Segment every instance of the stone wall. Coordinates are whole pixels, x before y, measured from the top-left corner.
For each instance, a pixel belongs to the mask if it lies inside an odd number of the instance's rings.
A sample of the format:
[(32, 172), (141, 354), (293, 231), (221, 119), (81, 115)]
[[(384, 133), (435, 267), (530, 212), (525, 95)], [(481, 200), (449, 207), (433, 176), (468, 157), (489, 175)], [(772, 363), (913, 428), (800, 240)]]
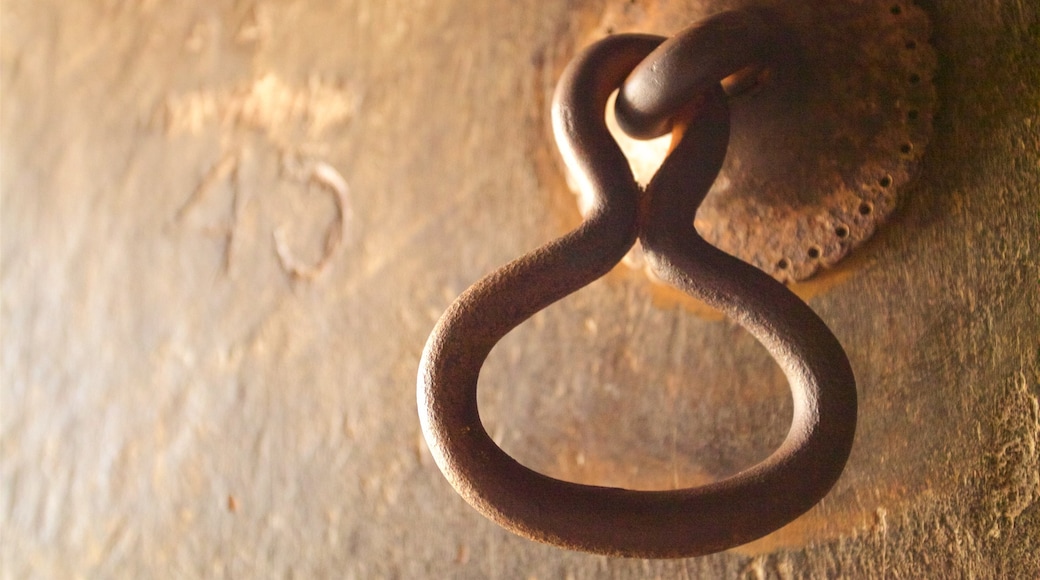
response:
[[(0, 21), (0, 120), (2, 383), (0, 402), (0, 573), (4, 578), (141, 577), (521, 578), (752, 577), (1029, 577), (1040, 567), (1040, 417), (1040, 15), (1032, 1), (923, 2), (933, 21), (940, 106), (921, 174), (894, 219), (841, 267), (799, 290), (841, 339), (858, 377), (861, 407), (856, 446), (842, 479), (823, 503), (788, 527), (752, 545), (706, 558), (671, 561), (618, 560), (562, 551), (512, 536), (482, 518), (453, 493), (428, 456), (416, 421), (415, 376), (419, 355), (434, 321), (455, 296), (488, 271), (568, 230), (580, 221), (548, 137), (546, 97), (562, 64), (580, 46), (614, 28), (637, 28), (662, 9), (704, 12), (695, 1), (454, 2), (413, 0), (173, 2), (146, 0), (5, 0)], [(525, 464), (555, 476), (591, 483), (662, 489), (716, 480), (764, 457), (784, 438), (791, 412), (784, 378), (762, 348), (733, 324), (661, 293), (641, 274), (620, 270), (543, 312), (497, 346), (483, 372), (480, 406), (495, 440)]]

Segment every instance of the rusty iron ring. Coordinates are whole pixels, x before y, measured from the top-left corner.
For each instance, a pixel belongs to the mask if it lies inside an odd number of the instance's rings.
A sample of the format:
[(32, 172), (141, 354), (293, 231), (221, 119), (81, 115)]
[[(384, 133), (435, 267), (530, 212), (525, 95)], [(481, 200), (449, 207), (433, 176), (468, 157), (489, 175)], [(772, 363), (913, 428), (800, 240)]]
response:
[(746, 88), (753, 79), (735, 77), (754, 77), (768, 64), (774, 51), (781, 46), (781, 32), (764, 9), (745, 9), (718, 13), (695, 24), (666, 40), (635, 68), (620, 88), (615, 106), (615, 114), (618, 124), (629, 136), (639, 139), (651, 139), (665, 135), (672, 130), (672, 122), (679, 110), (690, 102), (691, 96), (702, 94), (729, 77), (733, 78), (736, 92)]
[(593, 210), (576, 230), (500, 268), (466, 290), (445, 312), (430, 335), (420, 362), (417, 396), (422, 431), (436, 463), (456, 491), (481, 513), (509, 530), (532, 539), (579, 550), (636, 554), (626, 549), (625, 527), (611, 524), (631, 511), (614, 496), (634, 497), (631, 492), (579, 485), (550, 478), (518, 463), (493, 442), (480, 421), (477, 400), (478, 374), (489, 352), (504, 335), (538, 311), (604, 275), (624, 256), (636, 239), (639, 190), (625, 158), (606, 127), (604, 112), (608, 98), (630, 71), (664, 39), (650, 36), (622, 35), (610, 37), (586, 49), (568, 66), (557, 88), (553, 105), (553, 124), (563, 158), (594, 199)]
[[(699, 236), (692, 225), (694, 214), (708, 192), (723, 161), (729, 132), (729, 116), (724, 92), (718, 85), (647, 187), (648, 202), (639, 238), (653, 272), (665, 281), (720, 310), (754, 336), (769, 352), (787, 376), (793, 398), (793, 421), (784, 443), (764, 461), (721, 482), (692, 490), (697, 497), (684, 507), (696, 512), (687, 524), (686, 541), (722, 549), (760, 537), (795, 519), (822, 499), (841, 475), (851, 451), (857, 423), (857, 394), (853, 372), (843, 348), (828, 327), (806, 304), (782, 284), (760, 270), (716, 248)], [(697, 159), (701, 166), (688, 164), (687, 159)]]
[[(476, 393), (479, 371), (490, 350), (501, 337), (539, 310), (599, 277), (621, 258), (635, 239), (639, 192), (621, 152), (608, 134), (603, 117), (606, 99), (627, 73), (664, 39), (650, 36), (620, 34), (593, 45), (571, 62), (559, 84), (553, 108), (554, 127), (565, 161), (595, 195), (596, 207), (579, 229), (505, 266), (478, 282), (455, 301), (438, 323), (426, 345), (420, 367), (417, 397), (423, 431), (436, 463), (456, 490), (481, 513), (519, 535), (567, 548), (613, 555), (648, 557), (675, 557), (707, 554), (745, 543), (775, 530), (806, 510), (828, 491), (843, 469), (855, 428), (855, 389), (846, 357), (822, 322), (783, 286), (771, 287), (753, 274), (753, 267), (700, 247), (690, 225), (661, 214), (680, 203), (672, 192), (694, 190), (694, 203), (678, 209), (685, 215), (696, 208), (718, 173), (728, 142), (728, 113), (720, 90), (709, 91), (707, 104), (678, 146), (684, 151), (694, 150), (693, 162), (678, 170), (673, 162), (649, 187), (661, 200), (651, 202), (644, 234), (663, 275), (722, 308), (763, 342), (788, 374), (795, 400), (795, 420), (783, 445), (765, 461), (732, 477), (706, 486), (670, 491), (638, 491), (577, 484), (551, 478), (521, 465), (493, 443), (480, 421)], [(749, 296), (742, 283), (764, 291), (760, 297)], [(676, 254), (690, 251), (701, 253), (693, 256)]]

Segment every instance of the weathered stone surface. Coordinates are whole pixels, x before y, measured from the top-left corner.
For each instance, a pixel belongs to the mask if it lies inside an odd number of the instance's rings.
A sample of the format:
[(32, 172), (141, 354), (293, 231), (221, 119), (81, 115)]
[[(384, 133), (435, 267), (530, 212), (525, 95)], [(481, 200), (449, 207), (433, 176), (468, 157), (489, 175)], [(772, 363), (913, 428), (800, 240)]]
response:
[[(860, 383), (861, 411), (857, 443), (844, 477), (821, 505), (785, 529), (738, 551), (687, 561), (612, 560), (535, 545), (495, 528), (457, 498), (429, 459), (419, 433), (413, 392), (418, 355), (435, 318), (467, 285), (500, 264), (566, 231), (579, 220), (547, 138), (545, 97), (559, 66), (582, 43), (662, 7), (644, 1), (508, 2), (201, 2), (9, 0), (2, 5), (0, 122), (2, 381), (0, 404), (0, 569), (4, 577), (276, 577), (574, 577), (1031, 576), (1039, 567), (1040, 244), (1040, 18), (1033, 2), (924, 2), (932, 18), (940, 105), (921, 175), (892, 221), (841, 268), (802, 290), (845, 345)], [(695, 484), (729, 474), (765, 456), (783, 438), (790, 412), (785, 383), (763, 349), (737, 328), (654, 289), (642, 275), (620, 271), (538, 315), (497, 347), (484, 371), (481, 408), (496, 439), (525, 464), (571, 480), (648, 488)]]

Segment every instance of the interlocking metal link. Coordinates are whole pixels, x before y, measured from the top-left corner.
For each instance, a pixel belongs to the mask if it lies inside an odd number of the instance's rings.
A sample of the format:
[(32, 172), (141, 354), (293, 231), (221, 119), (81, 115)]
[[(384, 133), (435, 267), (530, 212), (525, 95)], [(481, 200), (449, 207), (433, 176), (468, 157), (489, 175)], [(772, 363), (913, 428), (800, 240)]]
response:
[(678, 111), (691, 101), (692, 96), (702, 94), (727, 78), (744, 73), (751, 74), (770, 61), (772, 55), (779, 47), (781, 35), (775, 27), (769, 25), (769, 12), (763, 9), (753, 10), (747, 9), (719, 13), (695, 24), (666, 40), (635, 68), (620, 89), (615, 107), (618, 124), (630, 136), (641, 139), (651, 139), (667, 134), (672, 128), (672, 121)]
[[(647, 188), (648, 202), (640, 209), (640, 193), (623, 155), (605, 127), (604, 112), (608, 97), (665, 39), (646, 35), (616, 35), (602, 40), (579, 54), (563, 73), (553, 103), (553, 128), (566, 164), (595, 201), (592, 211), (577, 230), (512, 262), (476, 283), (451, 305), (431, 333), (420, 364), (417, 398), (423, 433), (439, 468), (458, 492), (481, 513), (519, 535), (567, 548), (605, 554), (644, 557), (676, 557), (708, 554), (754, 540), (788, 523), (822, 498), (839, 477), (851, 448), (856, 420), (856, 393), (850, 365), (835, 337), (806, 305), (771, 277), (705, 243), (692, 228), (693, 216), (722, 166), (729, 137), (729, 114), (719, 77), (686, 100), (699, 103), (686, 111), (691, 117), (675, 149)], [(706, 486), (668, 491), (639, 491), (578, 484), (550, 478), (518, 463), (494, 443), (481, 423), (477, 403), (477, 380), (482, 364), (498, 340), (536, 312), (603, 275), (627, 252), (638, 234), (658, 275), (722, 310), (762, 342), (787, 374), (794, 398), (794, 420), (785, 442), (768, 459), (734, 476)], [(690, 34), (707, 39), (702, 28)]]

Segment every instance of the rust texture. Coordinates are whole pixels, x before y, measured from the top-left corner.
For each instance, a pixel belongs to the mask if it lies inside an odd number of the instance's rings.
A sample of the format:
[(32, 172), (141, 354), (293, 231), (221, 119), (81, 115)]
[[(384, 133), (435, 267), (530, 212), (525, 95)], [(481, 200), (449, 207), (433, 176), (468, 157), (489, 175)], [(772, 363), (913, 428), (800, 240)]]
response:
[[(0, 4), (0, 438), (0, 578), (151, 578), (268, 578), (637, 579), (660, 578), (1037, 578), (1040, 554), (1040, 314), (1040, 4), (1034, 0), (919, 0), (930, 19), (939, 106), (918, 178), (900, 195), (900, 208), (871, 238), (800, 294), (838, 336), (856, 374), (859, 412), (854, 449), (838, 482), (817, 506), (777, 532), (733, 550), (691, 559), (612, 558), (560, 549), (512, 534), (481, 515), (455, 493), (432, 460), (416, 417), (416, 366), (432, 327), (452, 301), (483, 275), (581, 223), (550, 133), (550, 102), (563, 69), (579, 50), (610, 34), (636, 31), (668, 36), (712, 13), (758, 0), (338, 1), (3, 0)], [(532, 317), (496, 345), (481, 371), (478, 396), (482, 421), (495, 442), (523, 465), (568, 482), (666, 491), (710, 483), (763, 460), (783, 442), (793, 416), (788, 381), (764, 347), (731, 319), (692, 314), (682, 292), (621, 267)], [(309, 172), (324, 162), (348, 184), (342, 243), (328, 255), (327, 236), (342, 229), (334, 188)], [(279, 257), (275, 231), (299, 266), (329, 265), (315, 278), (295, 276)]]
[(769, 77), (761, 90), (734, 98), (732, 143), (722, 175), (697, 216), (696, 226), (709, 242), (786, 282), (800, 281), (837, 262), (868, 239), (892, 215), (913, 176), (930, 137), (935, 94), (932, 82), (936, 57), (929, 43), (929, 21), (924, 11), (908, 2), (836, 2), (814, 1), (777, 3), (770, 20), (782, 33), (782, 47), (771, 54)]
[[(660, 111), (705, 88), (708, 79), (692, 76), (691, 70), (732, 74), (751, 61), (763, 66), (754, 85), (732, 95), (732, 130), (728, 156), (718, 179), (696, 215), (695, 227), (710, 243), (785, 282), (801, 282), (834, 265), (869, 239), (894, 213), (917, 171), (931, 135), (936, 96), (933, 80), (937, 57), (930, 43), (930, 24), (926, 12), (910, 2), (836, 2), (814, 1), (775, 3), (749, 10), (723, 12), (711, 17), (715, 25), (688, 37), (685, 43), (714, 50), (688, 51), (673, 38), (654, 61), (637, 69), (619, 94), (616, 110), (619, 125), (632, 137), (647, 139), (666, 134), (669, 128)], [(640, 101), (639, 89), (665, 71), (675, 79), (668, 94), (653, 90), (651, 100)], [(658, 28), (655, 20), (673, 19), (679, 15), (663, 8), (654, 16), (644, 15), (630, 26)]]
[[(661, 37), (642, 35), (614, 35), (588, 48), (565, 71), (554, 100), (553, 121), (562, 155), (595, 203), (579, 229), (509, 264), (476, 283), (454, 302), (435, 327), (421, 359), (418, 383), (418, 406), (424, 435), (440, 469), (463, 498), (490, 519), (522, 536), (572, 549), (633, 557), (678, 557), (704, 555), (747, 543), (782, 527), (815, 505), (838, 480), (851, 450), (856, 424), (856, 387), (849, 362), (836, 338), (810, 309), (778, 281), (706, 243), (692, 227), (693, 216), (723, 166), (729, 137), (729, 112), (719, 80), (735, 71), (713, 66), (698, 72), (705, 83), (692, 124), (677, 127), (678, 145), (644, 194), (639, 190), (621, 152), (607, 130), (603, 114), (608, 98), (634, 67), (674, 48)], [(477, 383), (481, 367), (493, 347), (505, 334), (542, 309), (601, 276), (620, 260), (634, 242), (636, 231), (658, 276), (719, 309), (744, 327), (766, 347), (788, 377), (794, 400), (794, 417), (785, 442), (765, 460), (730, 477), (707, 485), (667, 491), (643, 491), (579, 484), (552, 478), (523, 466), (494, 443), (481, 422), (477, 401)], [(678, 44), (688, 53), (702, 50), (701, 41), (744, 15), (733, 12), (684, 32)], [(658, 126), (671, 127), (671, 118), (689, 113), (690, 104), (673, 101), (659, 108)], [(663, 81), (629, 89), (637, 98), (670, 80), (666, 71)]]

